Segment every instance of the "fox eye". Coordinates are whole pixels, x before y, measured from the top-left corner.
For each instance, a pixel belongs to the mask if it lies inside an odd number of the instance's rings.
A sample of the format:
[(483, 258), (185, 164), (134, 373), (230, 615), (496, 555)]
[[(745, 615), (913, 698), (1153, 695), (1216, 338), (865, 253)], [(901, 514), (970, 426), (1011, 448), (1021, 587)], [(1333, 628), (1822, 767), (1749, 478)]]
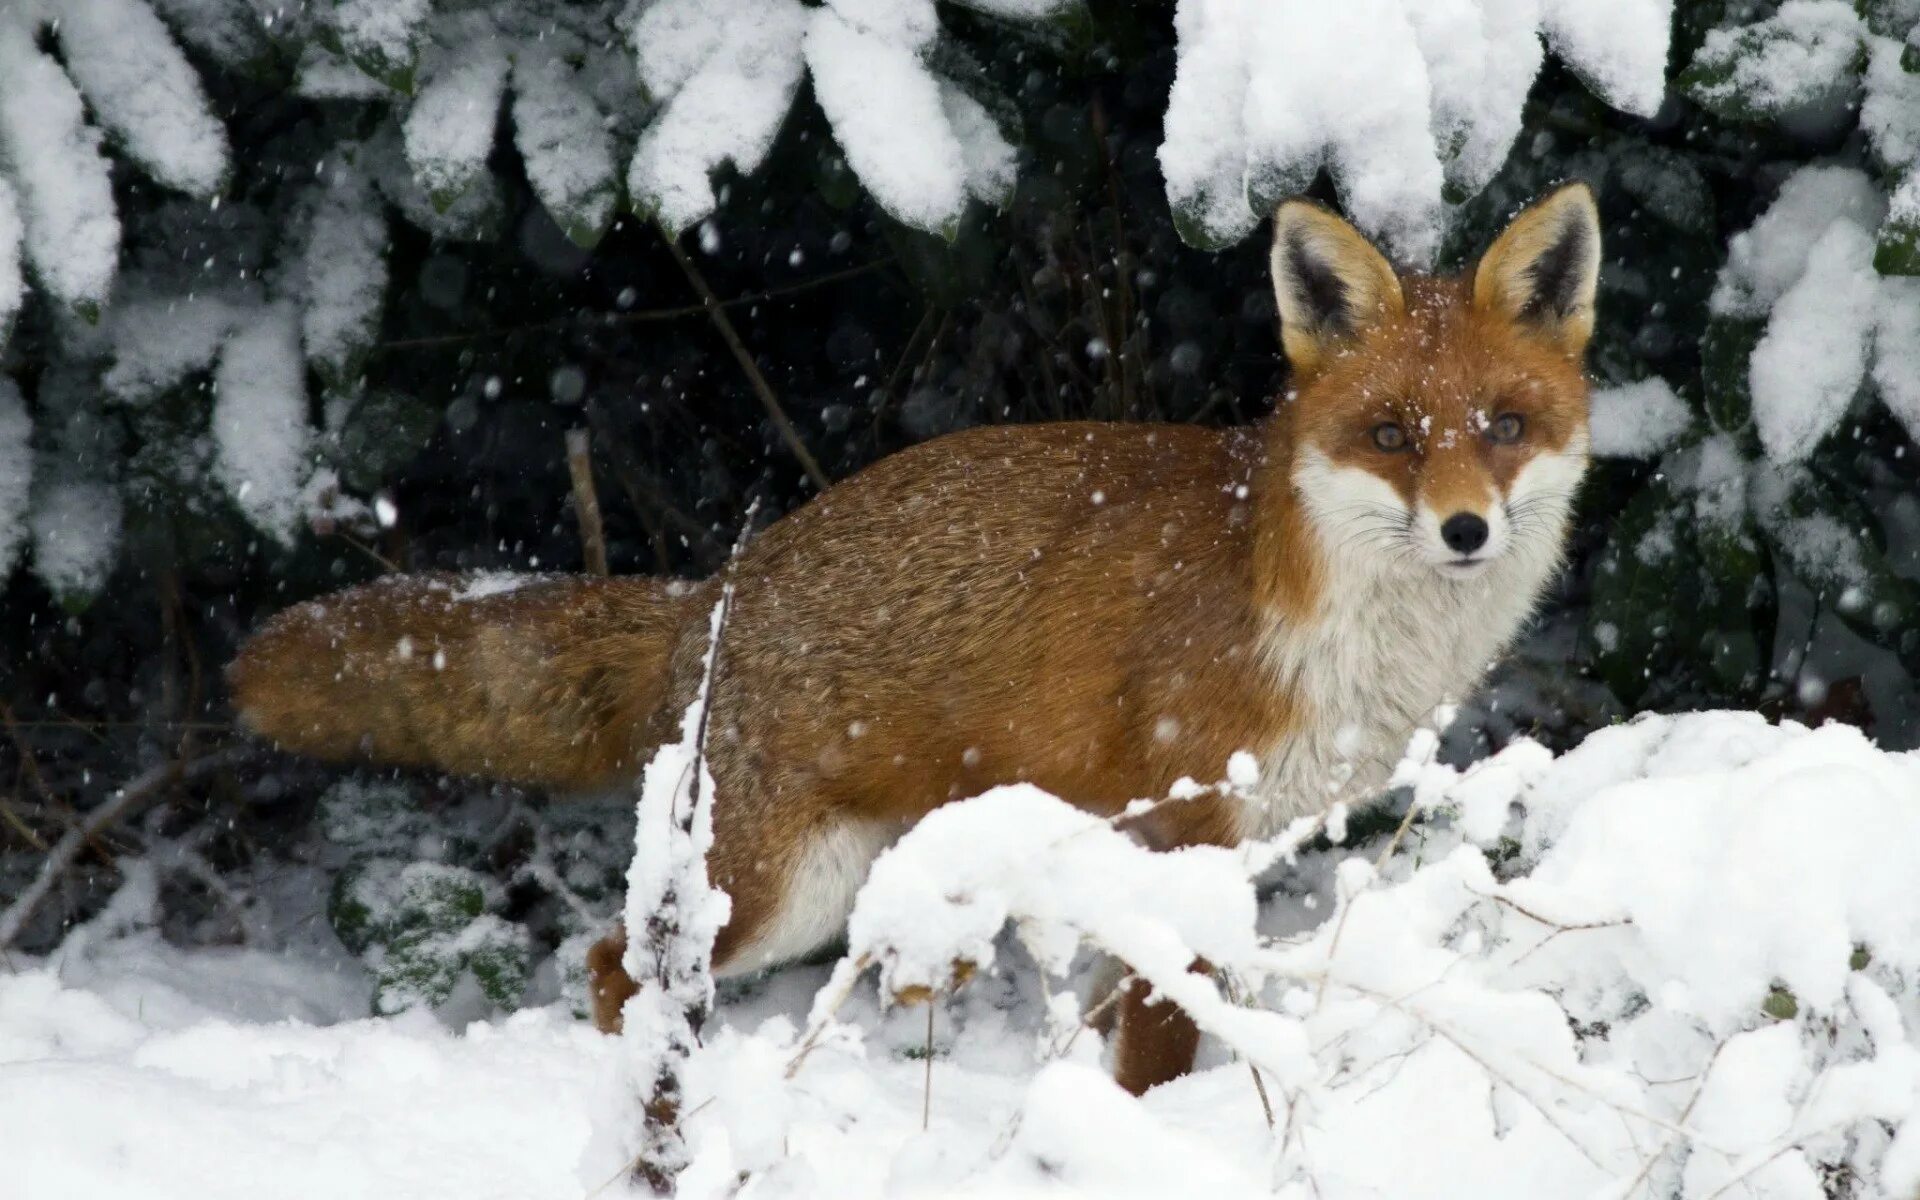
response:
[(1408, 443), (1406, 432), (1402, 426), (1390, 421), (1376, 424), (1371, 431), (1371, 438), (1376, 447), (1385, 452), (1397, 452), (1406, 448)]
[(1488, 438), (1498, 444), (1510, 444), (1519, 441), (1525, 430), (1525, 420), (1518, 414), (1509, 412), (1500, 415), (1491, 422), (1487, 430)]

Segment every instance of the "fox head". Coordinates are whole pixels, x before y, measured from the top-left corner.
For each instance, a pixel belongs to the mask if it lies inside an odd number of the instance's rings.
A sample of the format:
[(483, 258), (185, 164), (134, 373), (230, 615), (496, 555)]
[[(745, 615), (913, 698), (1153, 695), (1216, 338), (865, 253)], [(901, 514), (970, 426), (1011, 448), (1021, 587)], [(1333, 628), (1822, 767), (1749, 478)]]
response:
[(1464, 581), (1513, 556), (1556, 561), (1573, 497), (1587, 465), (1588, 394), (1581, 361), (1593, 327), (1600, 244), (1596, 207), (1588, 187), (1571, 183), (1516, 216), (1473, 268), (1453, 279), (1399, 274), (1356, 228), (1309, 201), (1286, 201), (1275, 214), (1272, 271), (1292, 385), (1283, 412), (1292, 445), (1292, 485), (1326, 551), (1385, 570), (1424, 572)]

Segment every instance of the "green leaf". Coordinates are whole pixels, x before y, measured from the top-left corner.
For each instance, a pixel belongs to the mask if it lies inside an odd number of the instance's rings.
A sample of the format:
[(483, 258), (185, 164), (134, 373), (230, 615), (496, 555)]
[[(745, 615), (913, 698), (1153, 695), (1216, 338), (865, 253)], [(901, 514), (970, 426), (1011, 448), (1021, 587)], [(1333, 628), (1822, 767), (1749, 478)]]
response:
[(1750, 381), (1750, 357), (1765, 332), (1765, 320), (1717, 317), (1709, 320), (1701, 342), (1701, 377), (1708, 415), (1718, 429), (1750, 439), (1754, 438)]
[(1641, 703), (1658, 681), (1666, 688), (1690, 678), (1710, 683), (1721, 695), (1754, 695), (1763, 679), (1769, 642), (1754, 620), (1755, 603), (1769, 592), (1772, 574), (1752, 532), (1743, 526), (1724, 526), (1698, 518), (1692, 497), (1656, 476), (1627, 502), (1595, 567), (1588, 639), (1596, 648), (1595, 667), (1617, 697), (1630, 706)]
[(1766, 1016), (1775, 1020), (1785, 1021), (1794, 1019), (1798, 1014), (1799, 1009), (1796, 997), (1784, 987), (1774, 986), (1769, 992), (1762, 1004), (1762, 1011)]
[(1669, 484), (1656, 479), (1636, 493), (1614, 523), (1611, 538), (1596, 564), (1587, 637), (1596, 648), (1595, 664), (1603, 681), (1626, 705), (1633, 706), (1649, 688), (1652, 673), (1676, 643), (1691, 644), (1698, 640), (1697, 609), (1678, 602), (1691, 575), (1684, 524), (1677, 520), (1679, 501)]
[(1876, 271), (1883, 275), (1912, 276), (1920, 275), (1920, 217), (1910, 213), (1897, 213), (1888, 215), (1878, 232), (1873, 263)]
[(1920, 20), (1920, 0), (1855, 0), (1855, 9), (1865, 21), (1870, 31), (1879, 36), (1903, 40)]
[(358, 492), (372, 491), (385, 483), (424, 448), (439, 425), (440, 411), (414, 395), (390, 389), (377, 389), (363, 396), (344, 421), (333, 458), (337, 469), (349, 487)]
[(1795, 471), (1759, 510), (1764, 529), (1778, 554), (1857, 635), (1895, 652), (1909, 672), (1920, 673), (1920, 584), (1900, 574), (1869, 532), (1858, 526), (1857, 506), (1810, 470)]

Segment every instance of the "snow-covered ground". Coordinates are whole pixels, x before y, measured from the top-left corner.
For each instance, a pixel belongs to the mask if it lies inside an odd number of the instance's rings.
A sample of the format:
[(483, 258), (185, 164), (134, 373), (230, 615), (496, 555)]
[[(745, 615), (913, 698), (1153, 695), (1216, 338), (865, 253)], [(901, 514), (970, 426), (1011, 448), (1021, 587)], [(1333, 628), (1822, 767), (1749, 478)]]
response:
[[(929, 1064), (925, 1007), (882, 1009), (872, 974), (801, 965), (726, 992), (687, 1071), (685, 1196), (1051, 1195), (1417, 1197), (1913, 1195), (1920, 1182), (1920, 1044), (1920, 755), (1881, 752), (1850, 727), (1773, 726), (1748, 713), (1643, 718), (1599, 732), (1560, 759), (1522, 741), (1461, 775), (1417, 752), (1402, 769), (1423, 813), (1389, 854), (1384, 830), (1353, 845), (1280, 854), (1288, 843), (1155, 857), (1032, 789), (1004, 789), (937, 814), (884, 858), (854, 920), (850, 953), (879, 963), (888, 989), (940, 975), (957, 956), (982, 971), (935, 1007)], [(50, 959), (15, 959), (0, 977), (0, 1194), (25, 1197), (571, 1197), (623, 1195), (640, 1122), (630, 1049), (554, 1005), (452, 1030), (425, 1012), (368, 1020), (368, 980), (338, 954), (174, 949), (141, 926), (141, 872), (124, 897)], [(1079, 943), (1122, 949), (1156, 979), (1197, 948), (1228, 968), (1239, 1003), (1197, 995), (1189, 1006), (1213, 1032), (1199, 1072), (1134, 1101), (1105, 1078), (1100, 1037), (1074, 1028), (1095, 970)], [(1258, 901), (1246, 872), (1279, 855)]]

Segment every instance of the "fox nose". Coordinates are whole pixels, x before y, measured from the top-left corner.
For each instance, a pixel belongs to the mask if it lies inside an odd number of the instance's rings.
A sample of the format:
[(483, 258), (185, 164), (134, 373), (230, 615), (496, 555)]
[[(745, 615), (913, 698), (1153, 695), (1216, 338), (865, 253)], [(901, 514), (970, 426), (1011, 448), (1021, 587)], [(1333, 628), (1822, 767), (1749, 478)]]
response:
[(1440, 527), (1441, 538), (1449, 548), (1461, 555), (1471, 555), (1486, 543), (1489, 532), (1487, 522), (1479, 515), (1467, 512), (1458, 512), (1449, 517)]

